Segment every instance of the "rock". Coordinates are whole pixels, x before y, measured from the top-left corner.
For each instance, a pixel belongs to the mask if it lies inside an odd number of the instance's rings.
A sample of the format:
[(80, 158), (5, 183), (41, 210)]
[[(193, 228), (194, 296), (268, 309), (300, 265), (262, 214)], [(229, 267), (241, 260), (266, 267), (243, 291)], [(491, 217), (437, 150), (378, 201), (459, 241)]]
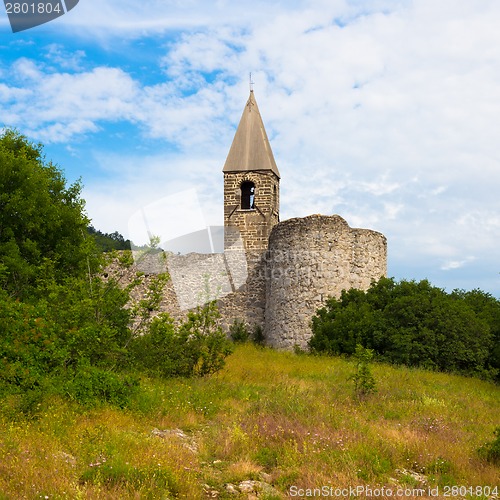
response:
[(237, 488), (234, 484), (229, 483), (225, 485), (225, 488), (228, 493), (232, 495), (237, 495), (239, 494), (239, 490)]
[(428, 486), (428, 479), (426, 475), (411, 470), (403, 469), (397, 469), (396, 472), (397, 474), (402, 475), (409, 476), (413, 479), (418, 483), (419, 487), (423, 487)]
[(271, 475), (264, 472), (260, 472), (259, 475), (262, 481), (266, 483), (271, 483), (272, 479), (272, 477)]
[(262, 494), (268, 496), (281, 496), (279, 492), (274, 487), (267, 483), (262, 481), (248, 480), (239, 483), (238, 488), (241, 493), (248, 494), (248, 499), (255, 498), (259, 498)]
[(186, 434), (180, 429), (175, 429), (159, 430), (155, 428), (151, 432), (152, 435), (165, 439), (172, 437), (176, 438), (182, 442), (182, 445), (194, 454), (198, 453), (198, 446), (195, 440)]

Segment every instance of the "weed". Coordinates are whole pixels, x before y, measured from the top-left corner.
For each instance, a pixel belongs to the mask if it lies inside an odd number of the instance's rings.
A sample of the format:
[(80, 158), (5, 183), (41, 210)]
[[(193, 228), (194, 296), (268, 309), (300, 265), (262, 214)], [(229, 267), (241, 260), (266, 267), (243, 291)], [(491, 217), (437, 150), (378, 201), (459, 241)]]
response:
[(374, 350), (366, 349), (358, 343), (354, 356), (356, 367), (355, 373), (348, 378), (354, 382), (354, 393), (356, 398), (360, 400), (373, 393), (376, 392), (376, 385), (375, 380), (370, 370), (369, 364), (373, 358)]
[(496, 464), (500, 464), (500, 427), (498, 427), (494, 430), (494, 434), (496, 437), (494, 440), (485, 444), (479, 448), (479, 455), (487, 461)]
[[(371, 368), (377, 381), (378, 397), (366, 398), (359, 405), (352, 397), (352, 386), (347, 381), (353, 364), (345, 359), (280, 352), (246, 343), (236, 345), (224, 368), (214, 376), (188, 379), (142, 378), (139, 390), (131, 395), (126, 409), (104, 404), (92, 408), (46, 392), (35, 412), (36, 418), (20, 414), (12, 418), (19, 402), (15, 393), (0, 401), (0, 490), (5, 498), (91, 498), (96, 500), (146, 498), (205, 498), (204, 485), (219, 493), (219, 498), (229, 498), (223, 485), (241, 480), (265, 481), (285, 496), (292, 486), (311, 488), (331, 484), (341, 488), (359, 484), (387, 484), (392, 477), (407, 487), (418, 487), (425, 481), (434, 486), (461, 484), (496, 486), (498, 479), (498, 464), (491, 460), (498, 434), (491, 443), (491, 423), (497, 419), (500, 390), (497, 385), (480, 380), (376, 363)], [(484, 455), (474, 452), (485, 441)]]

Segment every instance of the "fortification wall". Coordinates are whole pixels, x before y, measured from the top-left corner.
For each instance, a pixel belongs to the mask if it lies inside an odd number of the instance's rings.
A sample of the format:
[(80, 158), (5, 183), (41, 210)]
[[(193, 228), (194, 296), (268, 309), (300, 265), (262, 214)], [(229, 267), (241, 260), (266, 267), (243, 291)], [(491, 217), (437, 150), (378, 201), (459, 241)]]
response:
[(104, 274), (105, 278), (114, 277), (123, 288), (136, 281), (136, 286), (131, 290), (131, 308), (147, 297), (152, 283), (158, 274), (168, 273), (170, 278), (165, 285), (161, 302), (158, 311), (152, 312), (152, 317), (159, 313), (166, 312), (178, 323), (186, 319), (187, 312), (210, 300), (217, 300), (221, 317), (221, 325), (226, 332), (235, 320), (245, 321), (247, 324), (264, 326), (265, 290), (265, 283), (262, 272), (262, 255), (258, 253), (243, 254), (234, 247), (224, 254), (202, 254), (192, 253), (184, 255), (165, 254), (164, 252), (134, 252), (133, 262), (126, 265), (117, 258), (108, 265)]
[[(135, 282), (135, 286), (131, 289), (130, 296), (130, 302), (127, 306), (132, 308), (147, 297), (153, 281), (159, 274), (167, 272), (166, 262), (163, 252), (150, 253), (145, 255), (139, 262), (127, 258), (127, 252), (118, 252), (118, 255), (108, 264), (103, 273), (104, 279), (113, 279), (117, 281), (119, 286), (125, 288)], [(153, 312), (150, 319), (160, 312), (166, 312), (177, 322), (181, 321), (185, 318), (185, 314), (179, 306), (172, 280), (169, 280), (164, 286), (162, 298), (158, 311)], [(138, 326), (136, 321), (133, 327)]]
[(223, 320), (223, 324), (228, 328), (236, 320), (243, 321), (252, 328), (259, 325), (264, 330), (266, 299), (266, 286), (264, 272), (264, 254), (260, 252), (248, 252), (246, 261), (247, 279), (245, 283), (233, 293), (222, 297), (219, 301), (219, 307)]
[(372, 281), (386, 275), (387, 248), (386, 239), (382, 234), (371, 230), (350, 228), (341, 216), (313, 216), (291, 219), (276, 225), (270, 234), (268, 250), (263, 253), (257, 250), (245, 252), (241, 244), (235, 244), (223, 254), (208, 254), (166, 255), (161, 252), (142, 255), (136, 254), (134, 264), (127, 268), (114, 261), (106, 272), (117, 277), (124, 286), (137, 278), (140, 284), (131, 292), (134, 304), (144, 298), (155, 275), (168, 271), (171, 278), (166, 285), (159, 312), (168, 312), (178, 323), (186, 318), (187, 311), (209, 300), (217, 299), (221, 316), (221, 323), (226, 332), (235, 320), (242, 320), (250, 326), (262, 326), (268, 344), (277, 348), (292, 349), (295, 345), (305, 349), (312, 333), (310, 327), (311, 318), (329, 296), (339, 297), (343, 289), (355, 288), (366, 290)]
[(290, 349), (297, 345), (305, 349), (311, 336), (310, 322), (313, 315), (329, 296), (339, 297), (342, 290), (352, 288), (367, 289), (372, 281), (386, 274), (387, 249), (386, 238), (380, 233), (371, 230), (350, 228), (344, 219), (337, 215), (331, 216), (314, 215), (307, 217), (287, 220), (274, 227), (269, 240), (269, 249), (266, 255), (266, 313), (264, 334), (269, 345), (280, 348)]

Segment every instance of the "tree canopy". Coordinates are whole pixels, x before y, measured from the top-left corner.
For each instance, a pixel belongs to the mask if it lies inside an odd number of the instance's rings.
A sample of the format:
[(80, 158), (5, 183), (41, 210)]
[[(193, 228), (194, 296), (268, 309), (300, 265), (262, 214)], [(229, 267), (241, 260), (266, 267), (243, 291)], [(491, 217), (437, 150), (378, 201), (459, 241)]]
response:
[(45, 161), (40, 144), (33, 144), (20, 134), (8, 129), (0, 137), (0, 276), (2, 287), (15, 297), (22, 298), (32, 294), (40, 280), (52, 279), (58, 282), (69, 276), (79, 276), (87, 270), (92, 252), (92, 239), (87, 237), (87, 228), (89, 221), (84, 211), (84, 201), (80, 198), (81, 184), (77, 182), (67, 187), (63, 173), (53, 163)]
[(419, 282), (402, 280), (398, 283), (393, 278), (382, 278), (365, 292), (354, 289), (343, 291), (339, 300), (331, 297), (312, 319), (313, 336), (310, 341), (310, 347), (313, 351), (339, 355), (344, 354), (353, 355), (357, 344), (374, 350), (380, 360), (411, 366), (417, 366), (445, 371), (494, 376), (500, 368), (499, 344), (500, 338), (500, 302), (488, 293), (476, 290), (470, 292), (458, 291), (448, 293), (424, 280)]
[[(67, 186), (63, 173), (50, 162), (45, 161), (41, 145), (32, 143), (15, 131), (7, 130), (0, 137), (0, 397), (19, 398), (19, 409), (31, 411), (48, 391), (89, 404), (105, 401), (124, 406), (138, 386), (138, 373), (152, 373), (158, 376), (190, 375), (205, 375), (220, 370), (230, 350), (211, 305), (191, 315), (183, 326), (175, 327), (165, 315), (151, 323), (151, 314), (158, 309), (167, 275), (160, 275), (153, 279), (145, 296), (133, 308), (130, 303), (130, 292), (138, 281), (119, 286), (117, 280), (101, 271), (113, 256), (124, 265), (130, 265), (130, 256), (101, 253), (128, 244), (118, 232), (107, 235), (92, 228), (84, 211), (80, 182)], [(161, 346), (164, 356), (157, 356), (154, 350), (144, 352), (152, 346)], [(179, 345), (174, 354), (167, 348), (172, 345)], [(201, 330), (202, 325), (210, 324), (208, 330)], [(143, 327), (140, 331), (135, 327), (137, 323)]]

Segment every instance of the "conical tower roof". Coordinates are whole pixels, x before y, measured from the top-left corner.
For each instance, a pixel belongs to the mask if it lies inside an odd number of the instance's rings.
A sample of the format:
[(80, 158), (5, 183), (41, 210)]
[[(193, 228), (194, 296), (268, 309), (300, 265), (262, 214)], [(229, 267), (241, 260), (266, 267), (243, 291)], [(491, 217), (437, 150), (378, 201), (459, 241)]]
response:
[(222, 172), (238, 172), (264, 170), (272, 170), (280, 179), (280, 176), (271, 148), (254, 94), (252, 89), (250, 95), (245, 107)]

